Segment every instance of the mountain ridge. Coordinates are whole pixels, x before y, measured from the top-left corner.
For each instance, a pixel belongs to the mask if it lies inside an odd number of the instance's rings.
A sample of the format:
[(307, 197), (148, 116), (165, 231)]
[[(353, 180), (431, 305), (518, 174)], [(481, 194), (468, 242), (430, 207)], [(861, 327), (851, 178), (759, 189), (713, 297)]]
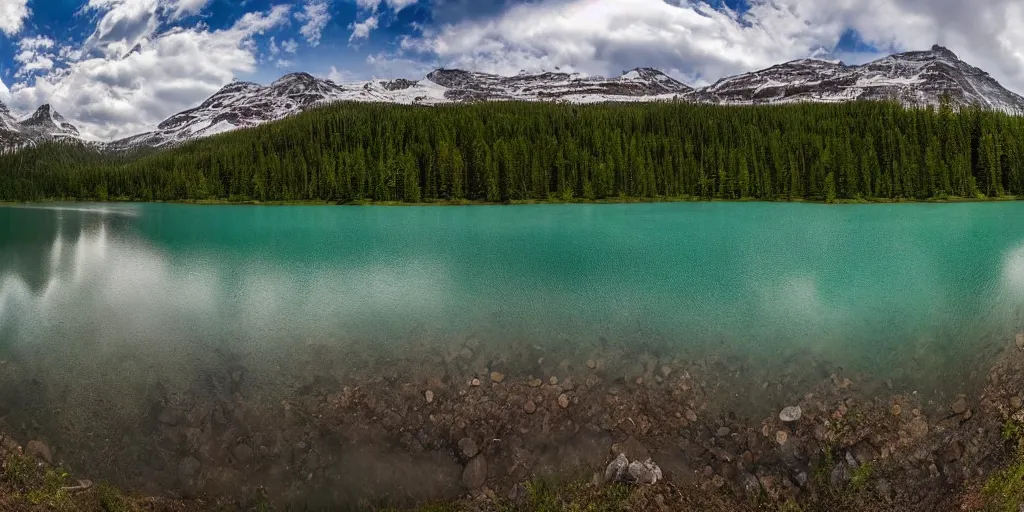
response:
[[(229, 83), (195, 107), (170, 116), (151, 131), (111, 142), (95, 143), (99, 148), (118, 151), (141, 147), (165, 147), (216, 134), (278, 120), (323, 104), (341, 101), (431, 105), (485, 101), (541, 101), (573, 103), (683, 101), (722, 105), (751, 105), (805, 102), (830, 103), (863, 100), (895, 100), (909, 107), (937, 106), (946, 98), (955, 109), (974, 105), (1014, 115), (1024, 115), (1024, 97), (1004, 88), (985, 71), (964, 62), (950, 49), (935, 44), (928, 50), (897, 53), (858, 65), (848, 65), (840, 61), (811, 58), (796, 59), (758, 70), (725, 77), (705, 87), (693, 88), (652, 67), (638, 67), (611, 78), (553, 71), (506, 76), (459, 69), (438, 68), (419, 80), (399, 78), (339, 83), (303, 72), (288, 73), (267, 86), (238, 80)], [(47, 105), (41, 106), (35, 113), (19, 121), (0, 102), (0, 148), (9, 149), (55, 139), (80, 139), (77, 128)]]

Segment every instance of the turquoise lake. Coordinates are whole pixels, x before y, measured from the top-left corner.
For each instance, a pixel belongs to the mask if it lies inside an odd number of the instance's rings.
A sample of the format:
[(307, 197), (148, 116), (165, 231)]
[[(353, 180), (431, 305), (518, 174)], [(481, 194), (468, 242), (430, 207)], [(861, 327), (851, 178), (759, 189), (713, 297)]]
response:
[(906, 380), (953, 371), (968, 357), (1003, 346), (1024, 323), (1024, 203), (865, 205), (738, 203), (433, 207), (281, 207), (138, 204), (68, 204), (0, 208), (0, 350), (10, 358), (34, 359), (44, 352), (73, 371), (125, 349), (146, 361), (146, 354), (158, 354), (163, 367), (212, 347), (285, 358), (295, 344), (322, 343), (388, 355), (475, 336), (497, 350), (508, 342), (574, 350), (605, 344), (688, 354), (739, 353), (768, 362), (786, 353), (811, 351), (837, 365)]
[[(577, 374), (596, 402), (550, 406), (601, 431), (604, 420), (585, 420), (619, 389), (655, 389), (673, 401), (676, 391), (656, 387), (672, 368), (700, 380), (688, 402), (703, 417), (730, 417), (756, 425), (836, 376), (853, 378), (860, 397), (917, 392), (933, 404), (949, 404), (956, 393), (974, 394), (992, 362), (1024, 325), (1024, 202), (963, 204), (843, 205), (736, 203), (434, 207), (277, 207), (150, 204), (60, 204), (0, 207), (0, 430), (25, 439), (43, 439), (69, 467), (148, 493), (180, 492), (250, 493), (261, 484), (288, 502), (327, 509), (401, 487), (407, 498), (458, 497), (461, 468), (425, 414), (490, 389), (498, 411), (524, 415), (489, 377), (496, 368), (517, 381)], [(332, 421), (338, 411), (370, 411), (371, 421)], [(356, 409), (336, 409), (355, 393), (362, 397)], [(546, 424), (549, 412), (538, 411), (532, 417)], [(431, 407), (427, 388), (441, 393)], [(474, 375), (486, 381), (473, 392)]]

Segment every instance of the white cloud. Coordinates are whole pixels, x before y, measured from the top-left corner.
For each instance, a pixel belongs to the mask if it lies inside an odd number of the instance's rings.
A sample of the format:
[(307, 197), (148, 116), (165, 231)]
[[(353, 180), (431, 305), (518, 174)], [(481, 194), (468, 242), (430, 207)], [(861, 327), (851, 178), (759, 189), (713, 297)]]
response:
[(289, 60), (281, 59), (279, 59), (275, 61), (275, 66), (278, 68), (288, 68), (294, 65), (294, 62)]
[(55, 44), (53, 40), (45, 36), (36, 36), (23, 38), (19, 42), (19, 48), (23, 50), (46, 49), (52, 48)]
[(437, 62), (391, 56), (383, 53), (367, 56), (366, 62), (373, 70), (373, 76), (380, 78), (400, 78), (419, 79), (438, 67)]
[(356, 0), (357, 7), (363, 11), (369, 11), (370, 13), (366, 18), (361, 21), (354, 21), (347, 26), (352, 32), (349, 39), (350, 43), (357, 40), (368, 38), (371, 32), (379, 27), (380, 19), (378, 12), (381, 6), (386, 4), (395, 14), (408, 7), (418, 2), (415, 0)]
[[(106, 52), (83, 55), (81, 60), (63, 62), (48, 73), (14, 85), (10, 89), (10, 105), (18, 110), (31, 111), (43, 103), (49, 103), (76, 124), (85, 136), (92, 139), (109, 140), (148, 130), (170, 115), (195, 106), (234, 78), (235, 74), (253, 72), (256, 64), (253, 36), (288, 23), (290, 6), (277, 6), (266, 12), (245, 14), (229, 28), (211, 31), (202, 24), (191, 28), (173, 28), (150, 35), (140, 51), (125, 57), (123, 53), (109, 57)], [(116, 0), (108, 0), (105, 8), (117, 8)], [(59, 55), (70, 55), (75, 51), (62, 47)]]
[(325, 77), (326, 78), (336, 83), (342, 83), (354, 80), (353, 79), (353, 76), (350, 72), (342, 70), (338, 70), (335, 66), (331, 66), (329, 71)]
[(0, 0), (0, 30), (8, 36), (12, 36), (18, 33), (22, 29), (25, 19), (29, 16), (30, 12), (27, 6), (28, 0)]
[(314, 47), (319, 45), (323, 29), (324, 29), (331, 18), (326, 0), (309, 0), (305, 5), (303, 11), (295, 14), (296, 19), (305, 24), (300, 28), (300, 32), (309, 44)]
[(284, 52), (293, 54), (297, 53), (300, 44), (293, 39), (289, 39), (281, 43), (281, 48)]
[(170, 0), (164, 8), (168, 12), (169, 12), (172, 19), (177, 19), (185, 16), (198, 14), (209, 2), (211, 0)]
[(352, 31), (349, 41), (351, 42), (355, 40), (368, 38), (371, 31), (378, 28), (378, 17), (374, 15), (359, 23), (354, 22), (348, 26)]
[(41, 71), (50, 71), (54, 66), (54, 59), (58, 57), (52, 53), (45, 50), (52, 49), (55, 44), (53, 40), (45, 36), (23, 37), (18, 44), (20, 51), (14, 55), (14, 60), (21, 64), (15, 76), (20, 77)]
[(356, 0), (357, 6), (361, 9), (375, 12), (378, 11), (381, 5), (385, 4), (392, 9), (396, 13), (418, 2), (415, 0)]
[(90, 0), (83, 9), (103, 12), (102, 16), (94, 31), (83, 46), (85, 53), (98, 53), (110, 57), (123, 55), (129, 51), (137, 44), (153, 36), (161, 25), (158, 11), (160, 7), (160, 0)]
[[(540, 0), (511, 6), (489, 16), (476, 16), (446, 25), (425, 28), (420, 36), (407, 36), (392, 60), (418, 55), (454, 66), (512, 74), (523, 69), (563, 69), (598, 74), (613, 74), (641, 65), (677, 70), (675, 74), (697, 86), (728, 75), (753, 70), (834, 47), (849, 28), (857, 31), (865, 41), (885, 50), (927, 49), (935, 42), (951, 47), (963, 59), (990, 72), (1010, 87), (1024, 92), (1024, 32), (1016, 29), (1024, 24), (1024, 6), (1017, 0), (760, 0), (752, 0), (744, 13), (715, 9), (703, 1), (680, 0)], [(376, 10), (382, 0), (358, 0), (360, 7)]]

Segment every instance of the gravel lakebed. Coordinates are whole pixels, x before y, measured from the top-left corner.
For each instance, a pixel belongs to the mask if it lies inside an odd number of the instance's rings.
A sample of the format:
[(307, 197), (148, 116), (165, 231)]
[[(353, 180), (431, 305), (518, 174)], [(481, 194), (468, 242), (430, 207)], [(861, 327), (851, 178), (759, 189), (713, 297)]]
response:
[[(1024, 423), (1024, 336), (1017, 336), (979, 370), (977, 382), (957, 392), (930, 393), (900, 387), (889, 380), (834, 368), (809, 356), (794, 356), (785, 368), (762, 373), (742, 358), (680, 358), (641, 352), (555, 355), (531, 348), (494, 358), (472, 337), (428, 358), (408, 355), (367, 364), (313, 346), (310, 358), (274, 369), (227, 358), (190, 379), (168, 382), (157, 377), (124, 391), (123, 417), (93, 403), (72, 400), (74, 391), (48, 385), (13, 359), (0, 365), (1, 392), (20, 399), (2, 410), (3, 455), (30, 458), (41, 468), (55, 467), (91, 482), (109, 482), (133, 496), (158, 496), (145, 502), (145, 510), (204, 510), (212, 506), (290, 510), (410, 509), (440, 502), (454, 510), (528, 510), (538, 482), (570, 482), (587, 490), (627, 485), (629, 508), (648, 510), (987, 510), (1016, 498), (991, 495), (991, 477), (1014, 462)], [(35, 506), (10, 493), (5, 503), (13, 510)]]

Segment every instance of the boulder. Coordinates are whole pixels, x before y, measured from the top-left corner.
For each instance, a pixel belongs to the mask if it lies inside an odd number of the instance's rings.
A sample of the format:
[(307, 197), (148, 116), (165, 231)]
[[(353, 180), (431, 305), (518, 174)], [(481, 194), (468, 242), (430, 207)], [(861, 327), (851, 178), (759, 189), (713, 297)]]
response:
[(479, 454), (470, 460), (465, 467), (462, 476), (465, 487), (470, 490), (475, 490), (481, 488), (485, 484), (488, 470), (487, 461), (483, 455)]
[(638, 461), (634, 461), (630, 463), (627, 470), (629, 481), (639, 484), (646, 484), (651, 485), (655, 484), (663, 478), (662, 470), (649, 458), (642, 462)]
[(629, 465), (628, 459), (624, 453), (619, 453), (618, 456), (609, 463), (605, 470), (604, 477), (604, 482), (618, 482), (623, 481), (627, 473)]

